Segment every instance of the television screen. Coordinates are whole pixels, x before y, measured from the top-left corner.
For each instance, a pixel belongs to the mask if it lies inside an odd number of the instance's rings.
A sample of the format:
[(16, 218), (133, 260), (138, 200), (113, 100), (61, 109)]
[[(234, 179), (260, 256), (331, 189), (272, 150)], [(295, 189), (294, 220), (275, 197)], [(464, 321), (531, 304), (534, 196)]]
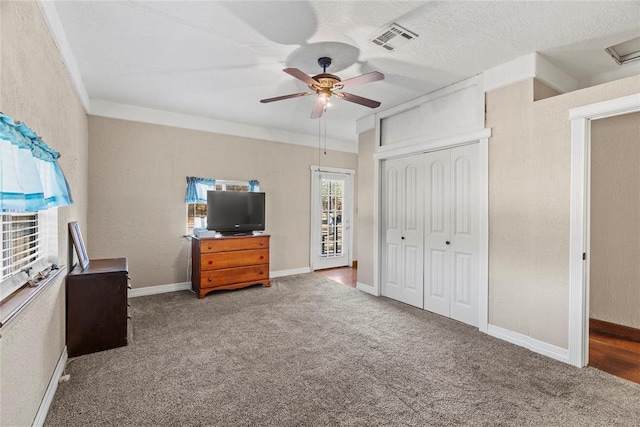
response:
[(225, 234), (249, 234), (253, 231), (263, 231), (265, 228), (265, 193), (259, 192), (210, 191), (207, 192), (207, 228)]

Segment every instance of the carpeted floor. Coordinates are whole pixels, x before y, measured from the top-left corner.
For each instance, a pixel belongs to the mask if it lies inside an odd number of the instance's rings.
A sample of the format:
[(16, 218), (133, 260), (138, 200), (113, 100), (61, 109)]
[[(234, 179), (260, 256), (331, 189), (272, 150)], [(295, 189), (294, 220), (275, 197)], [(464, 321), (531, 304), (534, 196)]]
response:
[(474, 425), (543, 426), (640, 426), (640, 386), (591, 368), (578, 369), (480, 333), (475, 328), (384, 298), (377, 298), (314, 274), (272, 279), (272, 288), (252, 287), (237, 291), (213, 293), (201, 300), (187, 291), (130, 299), (133, 311), (133, 339), (129, 346), (72, 359), (67, 366), (71, 381), (60, 384), (46, 420), (45, 426), (335, 426), (415, 425), (422, 426)]

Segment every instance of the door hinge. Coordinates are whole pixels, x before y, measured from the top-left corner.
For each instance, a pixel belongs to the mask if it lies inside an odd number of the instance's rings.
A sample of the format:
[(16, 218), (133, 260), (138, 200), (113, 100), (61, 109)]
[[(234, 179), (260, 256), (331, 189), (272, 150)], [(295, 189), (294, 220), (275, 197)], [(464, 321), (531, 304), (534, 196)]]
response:
[(582, 256), (582, 260), (586, 260), (586, 253), (583, 252)]

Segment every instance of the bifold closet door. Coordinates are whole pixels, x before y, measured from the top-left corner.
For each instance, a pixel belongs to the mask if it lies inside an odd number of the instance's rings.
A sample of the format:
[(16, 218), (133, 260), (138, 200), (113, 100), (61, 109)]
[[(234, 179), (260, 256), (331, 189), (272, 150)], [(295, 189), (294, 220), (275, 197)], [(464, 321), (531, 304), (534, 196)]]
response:
[(478, 143), (425, 154), (425, 223), (424, 256), (424, 309), (473, 325), (478, 324), (478, 274), (479, 230)]
[(383, 295), (423, 309), (424, 297), (423, 277), (424, 217), (424, 155), (416, 155), (397, 159), (385, 160), (383, 168), (383, 222), (382, 287)]

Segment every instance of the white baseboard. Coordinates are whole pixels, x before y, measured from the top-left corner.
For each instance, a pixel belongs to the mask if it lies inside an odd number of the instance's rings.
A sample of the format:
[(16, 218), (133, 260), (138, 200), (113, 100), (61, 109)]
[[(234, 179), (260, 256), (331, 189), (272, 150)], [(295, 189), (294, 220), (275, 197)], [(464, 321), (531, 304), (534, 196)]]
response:
[(187, 290), (191, 290), (191, 282), (184, 282), (180, 283), (177, 283), (161, 285), (136, 288), (130, 289), (128, 293), (128, 297), (131, 298), (150, 295), (159, 294), (177, 291)]
[(356, 282), (356, 289), (375, 296), (380, 296), (376, 294), (374, 286), (368, 285), (360, 282)]
[(302, 267), (304, 268), (290, 269), (288, 270), (270, 271), (269, 276), (270, 274), (270, 278), (274, 278), (294, 275), (301, 274), (310, 273), (311, 271), (310, 267)]
[(565, 363), (569, 364), (569, 359), (568, 350), (530, 337), (504, 328), (489, 324), (487, 328), (487, 334), (500, 339), (528, 349), (532, 351)]
[[(191, 282), (184, 282), (180, 283), (176, 283), (129, 289), (128, 293), (128, 297), (131, 298), (165, 293), (186, 290), (190, 290), (192, 285)], [(274, 278), (300, 274), (310, 273), (311, 271), (309, 267), (305, 267), (301, 268), (275, 271), (270, 271), (270, 278)]]
[(37, 427), (43, 426), (58, 386), (58, 382), (61, 376), (63, 375), (68, 358), (67, 347), (65, 346), (55, 368), (40, 405), (32, 426)]

